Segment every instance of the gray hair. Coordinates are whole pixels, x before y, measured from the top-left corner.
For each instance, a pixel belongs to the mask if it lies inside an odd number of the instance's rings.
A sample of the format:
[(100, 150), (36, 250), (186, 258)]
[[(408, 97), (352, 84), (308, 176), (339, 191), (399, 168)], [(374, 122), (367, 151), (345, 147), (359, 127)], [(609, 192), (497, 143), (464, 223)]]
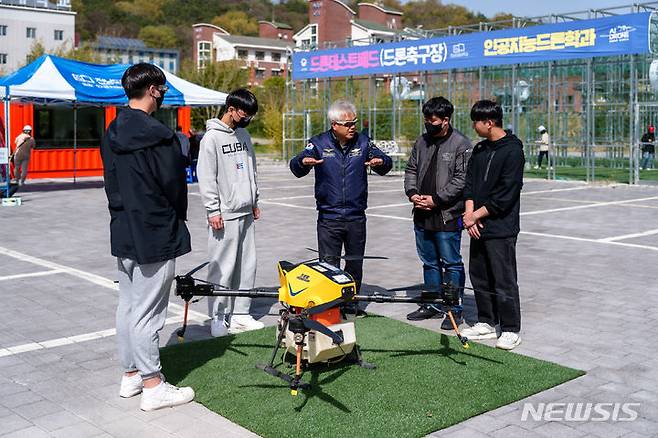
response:
[(341, 118), (344, 114), (351, 113), (356, 115), (356, 109), (355, 105), (351, 102), (346, 100), (337, 100), (330, 105), (328, 112), (328, 117), (330, 121), (334, 121), (343, 120)]

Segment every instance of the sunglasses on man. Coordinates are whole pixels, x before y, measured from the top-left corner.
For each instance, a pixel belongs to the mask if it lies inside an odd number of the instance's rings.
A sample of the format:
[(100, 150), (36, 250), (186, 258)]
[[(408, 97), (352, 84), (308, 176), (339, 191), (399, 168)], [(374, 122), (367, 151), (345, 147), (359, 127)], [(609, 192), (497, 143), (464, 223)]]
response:
[(354, 119), (354, 120), (349, 121), (345, 121), (337, 120), (333, 122), (337, 124), (337, 125), (344, 126), (344, 127), (349, 128), (353, 127), (357, 125), (358, 119)]

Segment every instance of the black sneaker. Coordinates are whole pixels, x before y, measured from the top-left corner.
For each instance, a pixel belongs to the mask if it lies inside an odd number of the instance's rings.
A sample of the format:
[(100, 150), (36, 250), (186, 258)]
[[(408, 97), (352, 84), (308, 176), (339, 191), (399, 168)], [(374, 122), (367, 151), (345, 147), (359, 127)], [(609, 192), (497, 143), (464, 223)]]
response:
[[(453, 330), (453, 327), (449, 317), (446, 312), (445, 317), (441, 325), (441, 329), (444, 330)], [(456, 312), (458, 311), (453, 311), (452, 313), (457, 327), (464, 322), (463, 316), (463, 312), (462, 311)]]
[(416, 311), (412, 312), (407, 315), (407, 319), (412, 321), (416, 321), (434, 318), (442, 315), (443, 313), (442, 311), (438, 310), (432, 306), (428, 305), (422, 305)]

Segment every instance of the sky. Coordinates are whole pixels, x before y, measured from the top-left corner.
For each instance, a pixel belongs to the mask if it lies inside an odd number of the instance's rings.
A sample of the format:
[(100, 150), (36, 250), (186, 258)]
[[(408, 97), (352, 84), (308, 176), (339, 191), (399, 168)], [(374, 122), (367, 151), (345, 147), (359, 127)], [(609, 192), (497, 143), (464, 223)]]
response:
[(444, 4), (452, 3), (461, 5), (473, 11), (480, 12), (489, 17), (494, 15), (499, 12), (505, 12), (512, 13), (517, 16), (532, 16), (547, 15), (553, 13), (557, 14), (592, 9), (599, 9), (629, 4), (633, 4), (631, 0), (520, 0), (442, 0)]

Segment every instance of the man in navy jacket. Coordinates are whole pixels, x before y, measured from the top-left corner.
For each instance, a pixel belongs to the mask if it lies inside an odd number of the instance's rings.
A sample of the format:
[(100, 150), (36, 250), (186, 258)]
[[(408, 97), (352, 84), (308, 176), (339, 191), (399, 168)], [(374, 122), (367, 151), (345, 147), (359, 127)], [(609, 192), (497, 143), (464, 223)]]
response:
[[(308, 174), (315, 167), (315, 195), (318, 214), (317, 230), (320, 258), (337, 266), (344, 246), (346, 255), (360, 257), (364, 255), (366, 239), (366, 219), (368, 175), (368, 168), (383, 176), (392, 169), (392, 160), (372, 143), (368, 137), (357, 132), (356, 108), (351, 102), (340, 100), (331, 104), (328, 114), (332, 129), (311, 138), (305, 149), (290, 161), (290, 168), (293, 174), (299, 178)], [(359, 291), (362, 279), (362, 260), (346, 260), (345, 269), (354, 279)]]

